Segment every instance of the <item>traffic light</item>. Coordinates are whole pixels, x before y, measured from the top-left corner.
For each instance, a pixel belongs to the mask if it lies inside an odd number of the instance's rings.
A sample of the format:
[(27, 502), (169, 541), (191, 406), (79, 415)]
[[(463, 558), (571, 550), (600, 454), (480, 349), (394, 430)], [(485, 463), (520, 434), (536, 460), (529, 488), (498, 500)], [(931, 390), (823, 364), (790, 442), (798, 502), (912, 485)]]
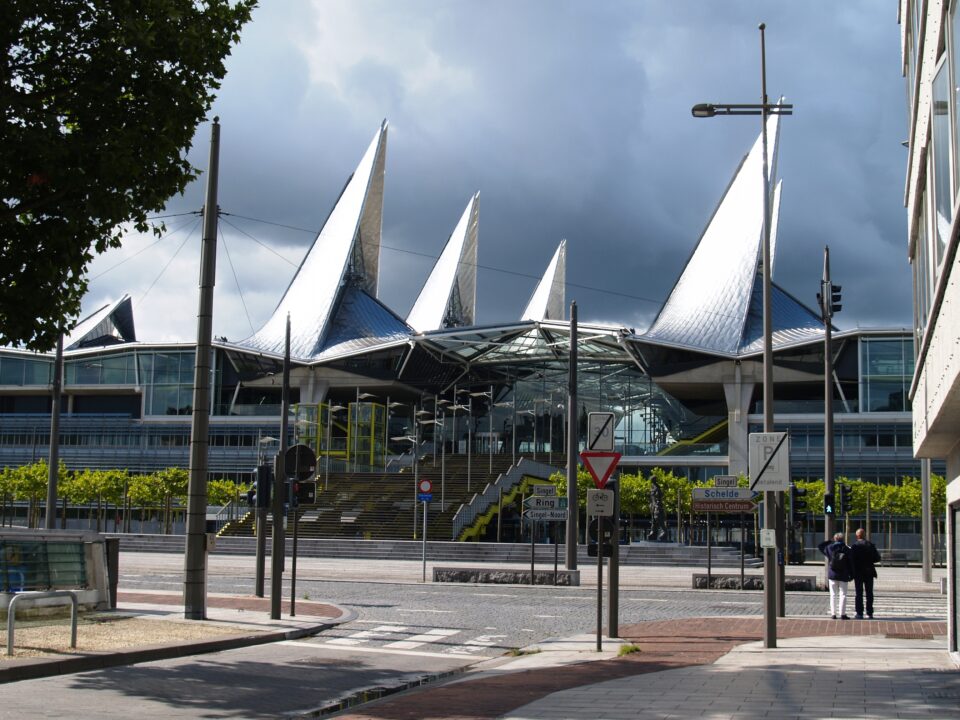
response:
[(852, 488), (848, 485), (844, 484), (840, 486), (840, 491), (838, 507), (839, 513), (842, 515), (846, 515), (852, 513)]
[(826, 492), (824, 495), (824, 514), (831, 516), (835, 515), (834, 493)]
[[(587, 548), (589, 557), (596, 557), (598, 550), (599, 518), (594, 518), (589, 524), (587, 530)], [(610, 520), (607, 518), (603, 525), (602, 557), (611, 557), (613, 548), (611, 543), (612, 529)]]
[(807, 510), (807, 503), (805, 497), (807, 493), (807, 489), (798, 487), (795, 485), (791, 485), (790, 490), (791, 520), (795, 523), (800, 521)]
[(817, 293), (817, 299), (824, 319), (831, 318), (834, 314), (838, 313), (842, 310), (841, 297), (842, 287), (831, 282), (827, 281), (821, 281), (821, 293)]
[(256, 506), (259, 508), (270, 508), (271, 490), (273, 482), (273, 473), (272, 468), (269, 464), (258, 465), (256, 472)]

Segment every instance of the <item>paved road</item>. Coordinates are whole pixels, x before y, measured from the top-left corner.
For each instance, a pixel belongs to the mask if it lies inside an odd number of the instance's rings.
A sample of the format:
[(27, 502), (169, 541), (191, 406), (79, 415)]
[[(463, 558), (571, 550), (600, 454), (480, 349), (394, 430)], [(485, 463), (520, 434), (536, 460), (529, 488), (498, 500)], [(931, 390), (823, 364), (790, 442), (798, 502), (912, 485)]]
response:
[[(306, 563), (297, 586), (297, 596), (333, 601), (357, 611), (356, 620), (313, 638), (208, 655), (0, 686), (0, 717), (192, 718), (269, 717), (321, 707), (368, 689), (415, 682), (423, 676), (457, 672), (472, 664), (545, 639), (594, 631), (596, 619), (596, 588), (438, 585), (419, 583), (419, 568), (388, 563), (350, 561)], [(704, 616), (756, 616), (762, 614), (762, 596), (755, 592), (701, 592), (673, 587), (642, 589), (643, 575), (638, 571), (621, 594), (621, 622)], [(121, 589), (182, 589), (182, 558), (174, 555), (126, 554), (121, 559)], [(943, 620), (946, 599), (933, 593), (881, 593), (877, 598), (878, 616)], [(252, 588), (251, 558), (230, 558), (211, 561), (210, 592), (249, 593)], [(822, 616), (828, 601), (823, 593), (789, 593), (789, 615)], [(688, 586), (689, 580), (676, 571), (678, 584)]]

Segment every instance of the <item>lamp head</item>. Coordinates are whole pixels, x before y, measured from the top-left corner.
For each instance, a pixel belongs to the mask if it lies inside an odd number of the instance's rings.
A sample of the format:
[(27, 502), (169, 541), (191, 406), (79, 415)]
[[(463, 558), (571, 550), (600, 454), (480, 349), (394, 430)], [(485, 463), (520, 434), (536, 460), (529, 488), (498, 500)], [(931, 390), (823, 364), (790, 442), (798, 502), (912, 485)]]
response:
[(693, 105), (692, 112), (693, 117), (700, 118), (708, 118), (716, 116), (716, 109), (713, 104), (705, 103)]

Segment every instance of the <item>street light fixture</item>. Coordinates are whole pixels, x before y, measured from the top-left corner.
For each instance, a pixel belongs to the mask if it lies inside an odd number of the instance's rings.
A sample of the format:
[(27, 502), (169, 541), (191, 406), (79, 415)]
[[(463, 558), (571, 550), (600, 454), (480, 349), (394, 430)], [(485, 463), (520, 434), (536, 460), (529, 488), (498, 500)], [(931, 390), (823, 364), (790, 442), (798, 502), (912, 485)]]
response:
[(415, 425), (415, 434), (391, 437), (390, 440), (399, 442), (404, 441), (412, 443), (414, 478), (413, 527), (413, 539), (415, 540), (417, 536), (417, 497), (419, 490), (418, 461), (418, 438), (416, 434), (416, 422)]
[[(763, 304), (763, 389), (764, 433), (774, 432), (773, 397), (773, 369), (772, 344), (770, 226), (770, 185), (768, 161), (767, 120), (768, 115), (792, 115), (793, 105), (768, 103), (766, 83), (765, 50), (765, 23), (759, 24), (761, 47), (761, 103), (753, 105), (699, 104), (692, 106), (693, 117), (707, 118), (719, 115), (757, 115), (761, 116), (763, 188), (763, 233), (762, 256)], [(782, 570), (776, 567), (776, 548), (767, 548), (764, 553), (764, 582), (765, 648), (776, 648), (776, 617), (773, 610), (780, 595), (778, 588)], [(765, 491), (764, 496), (764, 529), (771, 530), (782, 524), (781, 492)]]

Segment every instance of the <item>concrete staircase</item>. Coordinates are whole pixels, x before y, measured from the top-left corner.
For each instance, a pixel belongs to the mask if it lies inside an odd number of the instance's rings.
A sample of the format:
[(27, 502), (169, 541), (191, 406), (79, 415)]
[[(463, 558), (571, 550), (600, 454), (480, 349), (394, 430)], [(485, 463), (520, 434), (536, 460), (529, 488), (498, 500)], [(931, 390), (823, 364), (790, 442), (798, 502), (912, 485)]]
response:
[[(424, 545), (419, 541), (300, 538), (298, 542), (298, 557), (343, 558), (416, 561), (421, 559)], [(427, 558), (433, 562), (457, 562), (483, 564), (529, 563), (531, 546), (526, 543), (467, 543), (428, 541)], [(707, 566), (707, 548), (698, 546), (692, 547), (661, 543), (620, 545), (620, 560), (622, 565), (671, 566)], [(184, 536), (159, 535), (107, 534), (120, 539), (120, 549), (125, 552), (152, 552), (183, 553), (185, 543)], [(219, 537), (216, 542), (215, 554), (234, 555), (254, 555), (256, 540), (252, 537)], [(728, 547), (714, 547), (711, 565), (716, 568), (739, 568), (739, 550)], [(549, 563), (553, 561), (555, 545), (539, 543), (535, 547), (536, 563)], [(588, 556), (586, 546), (578, 547), (578, 563), (588, 567), (597, 562)], [(748, 556), (745, 560), (746, 567), (759, 567), (763, 562)], [(292, 553), (292, 538), (287, 534), (287, 552)], [(562, 564), (564, 555), (562, 546), (559, 555)]]

